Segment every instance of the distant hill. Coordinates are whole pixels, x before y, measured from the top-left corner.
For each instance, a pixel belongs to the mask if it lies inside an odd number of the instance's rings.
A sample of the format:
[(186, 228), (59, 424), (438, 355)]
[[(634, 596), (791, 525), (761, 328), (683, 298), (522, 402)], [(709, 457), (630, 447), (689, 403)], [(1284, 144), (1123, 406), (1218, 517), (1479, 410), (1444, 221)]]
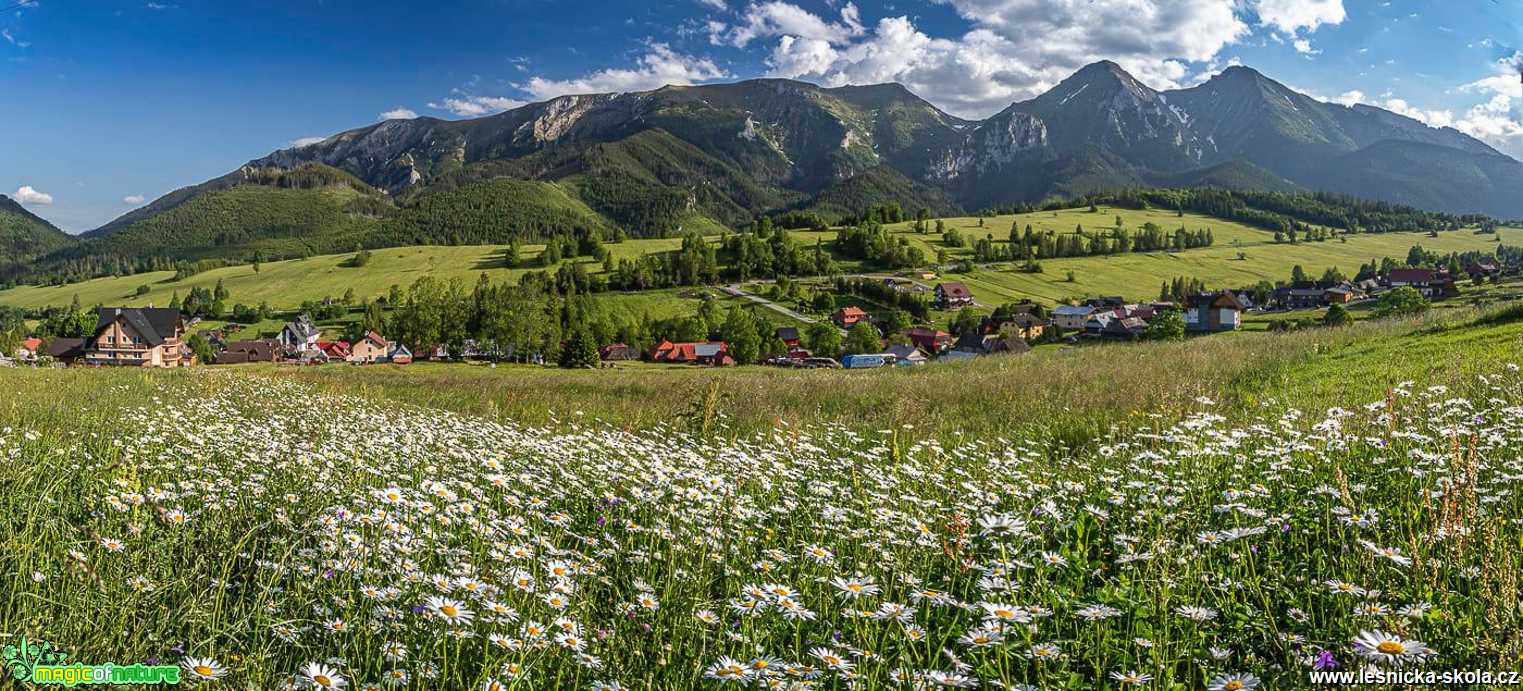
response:
[(27, 262), (33, 258), (75, 245), (78, 241), (43, 219), (30, 212), (17, 202), (4, 195), (0, 195), (0, 280), (21, 271)]
[(428, 118), (383, 121), (301, 147), (279, 150), (214, 180), (176, 191), (91, 232), (78, 247), (54, 248), (36, 269), (78, 276), (196, 258), (248, 259), (254, 252), (292, 257), (352, 245), (503, 242), (591, 232), (657, 237), (742, 227), (759, 215), (805, 210), (836, 221), (881, 204), (945, 214), (1142, 187), (1202, 187), (1275, 192), (1335, 192), (1451, 213), (1523, 217), (1523, 164), (1454, 129), (1437, 129), (1380, 108), (1322, 103), (1248, 68), (1235, 66), (1191, 89), (1155, 91), (1109, 61), (1086, 66), (1049, 91), (978, 122), (950, 116), (897, 84), (830, 88), (780, 79), (659, 89), (649, 92), (565, 96), (481, 118), (453, 121)]

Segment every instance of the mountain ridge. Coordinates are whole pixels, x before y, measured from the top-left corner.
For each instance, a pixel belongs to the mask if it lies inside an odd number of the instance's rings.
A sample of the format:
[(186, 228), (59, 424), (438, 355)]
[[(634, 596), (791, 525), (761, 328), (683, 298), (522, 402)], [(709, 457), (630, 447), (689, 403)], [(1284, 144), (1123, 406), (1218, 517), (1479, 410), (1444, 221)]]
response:
[[(276, 230), (288, 248), (331, 249), (338, 241), (373, 244), (426, 240), (531, 241), (549, 233), (619, 232), (638, 237), (742, 227), (760, 215), (810, 210), (829, 222), (862, 212), (848, 205), (913, 204), (941, 214), (1145, 186), (1210, 186), (1271, 191), (1331, 191), (1447, 212), (1523, 218), (1523, 165), (1473, 137), (1370, 106), (1346, 106), (1315, 100), (1249, 67), (1233, 66), (1192, 87), (1159, 92), (1108, 60), (1084, 67), (1051, 89), (979, 121), (957, 118), (896, 83), (832, 87), (771, 78), (620, 93), (565, 95), (472, 120), (390, 119), (338, 133), (308, 145), (276, 150), (216, 179), (181, 188), (84, 235), (81, 246), (52, 250), (69, 259), (173, 245), (175, 232), (203, 236), (189, 212), (180, 230), (155, 218), (256, 182), (251, 171), (313, 171), (330, 184), (342, 174), (359, 199), (309, 196), (314, 209)], [(229, 215), (227, 200), (198, 206), (196, 213), (213, 213), (225, 237), (199, 239), (207, 253), (252, 251), (264, 226), (257, 217)], [(479, 223), (479, 209), (539, 219), (527, 230), (493, 221), (491, 234), (418, 215), (423, 208), (450, 209), (459, 223)], [(152, 243), (107, 242), (112, 236), (135, 230), (155, 236)], [(540, 189), (553, 206), (538, 208), (530, 189)], [(489, 185), (499, 178), (549, 186)], [(258, 203), (278, 205), (274, 191)], [(451, 194), (443, 205), (429, 200)]]

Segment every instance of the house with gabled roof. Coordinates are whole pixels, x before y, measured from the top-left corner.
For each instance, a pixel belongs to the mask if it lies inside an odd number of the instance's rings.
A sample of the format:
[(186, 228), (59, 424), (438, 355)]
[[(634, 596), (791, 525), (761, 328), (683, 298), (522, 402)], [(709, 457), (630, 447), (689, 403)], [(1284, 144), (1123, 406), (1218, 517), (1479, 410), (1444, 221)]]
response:
[(1079, 331), (1084, 329), (1086, 323), (1097, 310), (1093, 305), (1059, 305), (1050, 312), (1054, 323), (1065, 331)]
[(914, 366), (926, 364), (930, 360), (925, 352), (914, 344), (900, 344), (891, 346), (884, 353), (894, 356), (896, 365), (901, 366)]
[(868, 317), (867, 313), (859, 307), (855, 306), (847, 306), (836, 311), (831, 318), (840, 328), (849, 329), (861, 321)]
[(1238, 330), (1241, 326), (1241, 315), (1246, 306), (1232, 291), (1221, 291), (1195, 294), (1188, 297), (1186, 302), (1187, 310), (1183, 318), (1188, 330), (1203, 332), (1218, 332)]
[(184, 355), (181, 340), (185, 330), (185, 322), (179, 310), (160, 308), (118, 308), (98, 308), (96, 326), (91, 336), (85, 339), (83, 345), (83, 359), (85, 364), (101, 366), (178, 367), (191, 365), (191, 359)]
[(318, 349), (324, 353), (329, 361), (347, 362), (351, 356), (351, 348), (348, 341), (339, 341), (319, 341), (318, 345)]
[(970, 290), (963, 284), (959, 282), (943, 282), (934, 287), (934, 301), (936, 306), (941, 309), (952, 309), (971, 305), (975, 302)]
[(615, 343), (601, 347), (599, 353), (600, 360), (605, 362), (618, 361), (630, 361), (639, 359), (640, 354), (637, 348), (623, 343)]
[(41, 353), (43, 345), (43, 339), (36, 337), (30, 337), (23, 340), (18, 346), (14, 354), (17, 359), (23, 361), (34, 361)]
[(662, 341), (654, 346), (648, 356), (649, 360), (653, 362), (720, 365), (735, 364), (728, 354), (727, 343), (721, 341), (699, 342), (680, 342)]
[(791, 350), (798, 349), (802, 342), (800, 333), (798, 328), (787, 326), (777, 328), (775, 333), (777, 338)]
[(370, 330), (365, 333), (363, 337), (351, 345), (348, 361), (356, 363), (371, 363), (384, 362), (391, 347), (390, 343), (376, 331)]
[(86, 339), (75, 337), (70, 338), (56, 337), (48, 340), (44, 347), (43, 354), (51, 358), (57, 363), (68, 364), (75, 364), (84, 357)]
[(935, 354), (940, 353), (952, 347), (956, 340), (950, 333), (932, 328), (920, 327), (908, 327), (899, 332), (910, 340), (912, 344), (928, 354)]
[(289, 351), (296, 353), (317, 348), (321, 333), (312, 321), (308, 314), (304, 313), (285, 325), (277, 338), (282, 345)]

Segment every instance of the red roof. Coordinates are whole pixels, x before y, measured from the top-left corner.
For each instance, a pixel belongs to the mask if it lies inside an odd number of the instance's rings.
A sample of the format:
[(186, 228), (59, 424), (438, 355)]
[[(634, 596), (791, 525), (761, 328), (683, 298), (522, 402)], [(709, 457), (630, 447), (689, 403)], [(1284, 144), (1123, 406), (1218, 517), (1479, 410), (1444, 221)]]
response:
[(322, 351), (332, 357), (347, 357), (350, 353), (350, 344), (346, 341), (319, 341), (318, 346)]
[(38, 352), (43, 343), (42, 339), (35, 337), (25, 339), (21, 344), (21, 347), (31, 352)]
[(859, 307), (853, 306), (848, 306), (838, 310), (833, 316), (834, 320), (842, 324), (850, 325), (863, 320), (867, 317), (867, 313)]
[(697, 362), (699, 346), (717, 346), (718, 352), (722, 354), (727, 352), (727, 344), (723, 342), (688, 342), (676, 343), (664, 340), (653, 348), (651, 354), (651, 360), (665, 362)]

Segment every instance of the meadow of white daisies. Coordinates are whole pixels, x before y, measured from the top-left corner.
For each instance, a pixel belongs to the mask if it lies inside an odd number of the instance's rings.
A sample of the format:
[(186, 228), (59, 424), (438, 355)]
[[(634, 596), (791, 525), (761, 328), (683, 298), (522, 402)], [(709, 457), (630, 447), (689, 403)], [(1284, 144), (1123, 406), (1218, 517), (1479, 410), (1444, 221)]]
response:
[(1409, 382), (1381, 399), (1329, 410), (1266, 409), (1259, 419), (1226, 419), (1204, 398), (1181, 420), (1161, 418), (1073, 450), (1039, 436), (935, 440), (905, 428), (872, 430), (830, 425), (700, 439), (671, 428), (623, 430), (582, 416), (545, 429), (318, 392), (298, 383), (222, 370), (162, 376), (104, 373), (57, 411), (16, 412), (0, 433), (1, 636), (50, 641), (81, 662), (179, 664), (189, 683), (225, 689), (894, 689), (1303, 688), (1310, 669), (1517, 669), (1522, 663), (1523, 380), (1516, 366), (1503, 363), (1462, 391)]

